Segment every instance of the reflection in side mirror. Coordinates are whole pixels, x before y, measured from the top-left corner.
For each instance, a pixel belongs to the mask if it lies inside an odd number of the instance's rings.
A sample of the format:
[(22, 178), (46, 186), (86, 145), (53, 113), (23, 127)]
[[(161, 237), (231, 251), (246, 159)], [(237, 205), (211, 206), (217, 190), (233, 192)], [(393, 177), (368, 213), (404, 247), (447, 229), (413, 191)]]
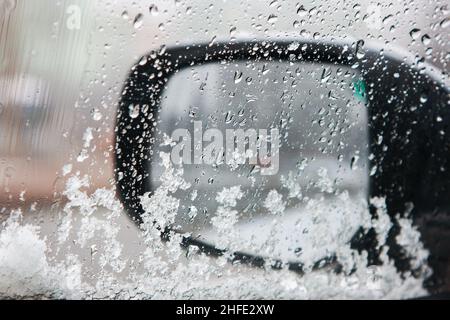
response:
[(348, 242), (360, 225), (360, 220), (355, 215), (352, 227), (341, 221), (352, 219), (343, 215), (331, 216), (325, 208), (333, 206), (344, 193), (352, 202), (363, 203), (368, 196), (368, 135), (367, 112), (360, 86), (363, 81), (358, 72), (350, 67), (307, 63), (269, 62), (234, 62), (222, 64), (213, 63), (183, 70), (172, 77), (163, 93), (152, 147), (153, 161), (149, 161), (150, 191), (159, 188), (165, 169), (158, 157), (161, 151), (169, 154), (173, 166), (183, 168), (182, 178), (192, 187), (187, 191), (181, 190), (173, 194), (182, 204), (171, 228), (180, 232), (189, 233), (198, 240), (216, 247), (262, 256), (289, 261), (297, 261), (311, 241), (307, 226), (312, 224), (313, 215), (305, 208), (314, 201), (320, 202), (322, 207), (321, 219), (338, 219), (333, 223), (337, 229), (340, 225), (346, 230), (337, 230)]

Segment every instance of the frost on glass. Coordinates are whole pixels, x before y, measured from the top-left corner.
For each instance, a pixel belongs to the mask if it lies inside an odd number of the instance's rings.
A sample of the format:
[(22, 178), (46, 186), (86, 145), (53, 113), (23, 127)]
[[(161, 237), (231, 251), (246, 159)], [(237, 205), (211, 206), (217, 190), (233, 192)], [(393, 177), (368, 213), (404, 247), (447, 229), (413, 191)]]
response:
[[(215, 1), (53, 1), (0, 0), (0, 298), (134, 299), (203, 298), (304, 298), (409, 298), (428, 294), (424, 281), (434, 272), (428, 265), (429, 252), (408, 213), (389, 217), (384, 198), (368, 198), (368, 180), (378, 169), (367, 165), (371, 156), (365, 144), (367, 108), (357, 70), (321, 64), (275, 63), (232, 63), (188, 68), (172, 77), (166, 88), (159, 118), (155, 118), (155, 148), (152, 155), (153, 191), (139, 196), (144, 212), (140, 227), (128, 217), (117, 195), (114, 176), (115, 130), (116, 112), (131, 66), (159, 58), (170, 46), (193, 43), (235, 42), (240, 39), (296, 39), (346, 41), (358, 59), (364, 59), (364, 46), (373, 42), (385, 52), (395, 52), (420, 69), (432, 65), (442, 70), (441, 78), (448, 82), (448, 52), (449, 8), (445, 1), (302, 1), (243, 1), (234, 3)], [(259, 128), (281, 127), (280, 169), (277, 175), (264, 177), (253, 166), (187, 166), (171, 162), (172, 130), (177, 125), (191, 129), (195, 120), (203, 120), (203, 126), (223, 128), (249, 128), (252, 122)], [(374, 230), (380, 262), (370, 265), (368, 253), (351, 247), (352, 236), (361, 228)], [(396, 241), (411, 262), (411, 271), (400, 272), (388, 255), (387, 237), (395, 219), (399, 231)], [(196, 237), (224, 251), (219, 257), (207, 255), (197, 248), (180, 246), (186, 236)], [(233, 260), (235, 250), (265, 258), (259, 267)], [(129, 118), (135, 119), (148, 105), (129, 105)], [(299, 42), (293, 40), (288, 50), (301, 50)], [(289, 271), (291, 261), (302, 267)], [(309, 152), (294, 152), (301, 147)]]

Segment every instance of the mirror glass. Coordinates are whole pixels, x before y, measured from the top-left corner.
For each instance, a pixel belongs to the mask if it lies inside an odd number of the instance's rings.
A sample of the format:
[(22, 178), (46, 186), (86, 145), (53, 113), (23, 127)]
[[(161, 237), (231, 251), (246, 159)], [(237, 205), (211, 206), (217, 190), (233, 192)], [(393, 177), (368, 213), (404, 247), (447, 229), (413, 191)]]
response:
[[(323, 232), (325, 236), (320, 238), (326, 242), (329, 226), (347, 242), (361, 224), (358, 209), (367, 199), (370, 170), (368, 166), (368, 131), (366, 85), (359, 72), (351, 67), (300, 62), (241, 62), (211, 63), (182, 70), (171, 77), (162, 95), (149, 166), (151, 174), (150, 187), (154, 191), (161, 187), (162, 175), (168, 170), (161, 159), (161, 153), (169, 154), (171, 164), (186, 182), (185, 189), (176, 191), (173, 196), (181, 202), (172, 228), (182, 233), (186, 233), (218, 248), (289, 261), (301, 261), (304, 255), (315, 255), (319, 258), (330, 254), (330, 244), (325, 245), (322, 253), (319, 246), (307, 239), (315, 232)], [(349, 208), (355, 204), (355, 216), (348, 216)], [(307, 245), (315, 248), (309, 253)]]

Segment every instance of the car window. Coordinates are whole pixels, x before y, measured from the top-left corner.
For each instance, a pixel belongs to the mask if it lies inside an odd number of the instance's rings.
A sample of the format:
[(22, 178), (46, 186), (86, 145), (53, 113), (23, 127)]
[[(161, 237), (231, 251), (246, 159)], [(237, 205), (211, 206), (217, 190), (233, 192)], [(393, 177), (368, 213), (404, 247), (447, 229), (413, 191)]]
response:
[(49, 1), (0, 0), (0, 298), (166, 299), (173, 298), (221, 299), (410, 298), (448, 290), (448, 202), (447, 151), (449, 88), (449, 7), (446, 1), (279, 1), (275, 0), (235, 1)]

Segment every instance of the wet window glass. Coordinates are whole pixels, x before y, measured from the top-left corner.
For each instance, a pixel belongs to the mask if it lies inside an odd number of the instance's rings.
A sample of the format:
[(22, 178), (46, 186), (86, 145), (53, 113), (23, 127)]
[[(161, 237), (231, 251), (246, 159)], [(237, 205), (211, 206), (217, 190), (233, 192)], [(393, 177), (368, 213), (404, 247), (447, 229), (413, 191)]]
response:
[(316, 0), (294, 1), (261, 0), (255, 1), (99, 1), (75, 0), (51, 1), (0, 0), (0, 298), (48, 299), (340, 299), (408, 299), (450, 291), (450, 176), (449, 49), (450, 7), (446, 1), (330, 1)]

